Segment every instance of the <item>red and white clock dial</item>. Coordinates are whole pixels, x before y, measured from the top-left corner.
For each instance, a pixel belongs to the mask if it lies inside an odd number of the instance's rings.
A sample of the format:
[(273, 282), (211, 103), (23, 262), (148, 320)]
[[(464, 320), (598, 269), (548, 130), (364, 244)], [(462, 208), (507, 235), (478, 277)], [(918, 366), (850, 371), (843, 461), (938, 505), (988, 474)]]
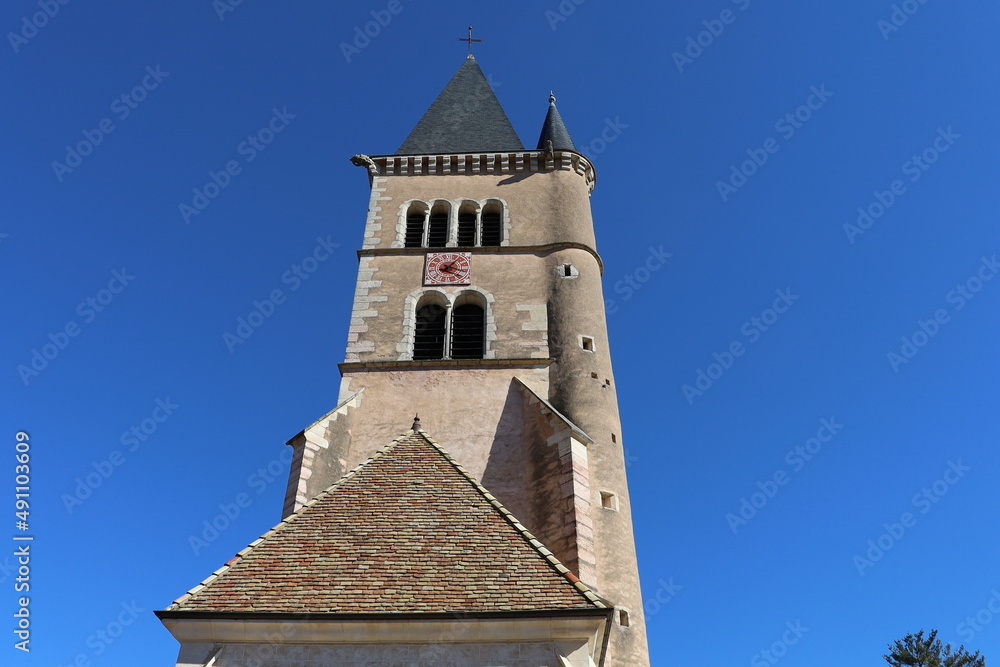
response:
[(471, 253), (428, 253), (425, 260), (424, 285), (471, 285)]

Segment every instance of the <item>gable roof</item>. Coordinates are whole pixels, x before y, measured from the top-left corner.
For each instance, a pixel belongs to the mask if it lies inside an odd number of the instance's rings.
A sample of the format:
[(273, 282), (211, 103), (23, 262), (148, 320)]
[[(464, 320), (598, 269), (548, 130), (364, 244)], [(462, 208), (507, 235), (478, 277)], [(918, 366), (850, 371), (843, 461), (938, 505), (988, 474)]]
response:
[(480, 151), (516, 151), (525, 150), (485, 76), (474, 58), (470, 55), (428, 109), (398, 150), (397, 155), (452, 153), (464, 153)]
[(174, 602), (166, 611), (249, 613), (360, 613), (511, 612), (602, 609), (609, 606), (571, 573), (490, 494), (422, 430), (408, 431), (260, 538), (199, 585)]

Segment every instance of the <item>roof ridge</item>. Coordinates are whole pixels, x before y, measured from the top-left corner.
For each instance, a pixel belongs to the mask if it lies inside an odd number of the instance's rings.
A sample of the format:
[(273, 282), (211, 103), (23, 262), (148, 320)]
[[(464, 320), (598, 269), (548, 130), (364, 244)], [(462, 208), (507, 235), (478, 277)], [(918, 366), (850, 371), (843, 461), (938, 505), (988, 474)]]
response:
[(166, 610), (171, 611), (176, 609), (194, 594), (199, 592), (227, 572), (240, 560), (248, 555), (268, 538), (271, 537), (289, 524), (302, 514), (303, 510), (316, 504), (363, 469), (372, 463), (415, 432), (411, 429), (393, 440), (374, 453), (367, 459), (345, 474), (335, 482), (304, 504), (296, 511), (284, 518), (237, 553), (222, 566), (213, 572), (207, 577), (171, 603)]
[(365, 389), (363, 386), (362, 388), (354, 392), (342, 401), (340, 401), (330, 410), (299, 431), (297, 435), (289, 440), (286, 444), (290, 444), (297, 436), (308, 431), (346, 406), (352, 401), (361, 396)]
[(435, 448), (442, 456), (476, 488), (493, 507), (498, 510), (501, 514), (549, 564), (577, 589), (586, 599), (601, 608), (607, 608), (608, 604), (574, 574), (546, 547), (487, 489), (480, 483), (440, 445), (423, 430), (419, 429), (417, 433), (427, 442)]
[[(562, 580), (571, 584), (579, 602), (591, 608), (606, 609), (614, 606), (599, 596), (572, 572), (514, 516), (511, 512), (425, 431), (419, 428), (407, 431), (385, 445), (302, 506), (299, 510), (285, 518), (237, 553), (222, 566), (169, 605), (165, 611), (183, 611), (190, 606), (192, 598), (198, 599), (203, 591), (239, 565), (259, 548), (265, 548), (275, 540), (277, 549), (283, 540), (294, 539), (295, 532), (288, 532), (294, 522), (314, 518), (307, 510), (329, 499), (332, 494), (355, 478), (368, 467), (391, 454), (393, 450), (402, 444), (419, 447), (428, 446), (427, 454), (436, 453), (443, 464), (442, 472), (450, 468), (471, 486), (470, 492), (486, 501), (500, 517), (501, 525), (505, 524), (517, 531), (523, 546), (508, 553), (512, 556), (521, 549), (526, 549), (521, 557), (529, 557), (532, 553), (541, 558), (534, 567), (549, 571), (554, 577), (552, 584)], [(489, 573), (480, 566), (469, 571), (474, 580), (487, 582)], [(521, 593), (519, 585), (509, 581), (499, 588), (513, 594)], [(463, 544), (452, 535), (447, 540), (455, 546)], [(568, 588), (563, 595), (570, 595)], [(456, 478), (454, 483), (463, 484)]]
[(592, 438), (569, 418), (564, 415), (549, 402), (517, 376), (514, 376), (513, 379), (521, 390), (527, 392), (560, 420), (576, 435), (586, 440), (586, 444), (590, 444), (594, 443), (594, 439)]

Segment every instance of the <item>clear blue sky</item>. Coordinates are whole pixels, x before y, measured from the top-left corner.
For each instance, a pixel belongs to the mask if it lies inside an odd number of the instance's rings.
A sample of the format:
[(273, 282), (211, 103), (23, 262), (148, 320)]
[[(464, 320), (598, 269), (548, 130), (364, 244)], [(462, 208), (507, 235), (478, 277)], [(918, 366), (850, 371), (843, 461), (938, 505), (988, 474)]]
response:
[[(656, 665), (879, 665), (887, 642), (924, 627), (1000, 661), (1000, 560), (997, 556), (998, 386), (998, 257), (997, 5), (983, 0), (903, 2), (851, 0), (835, 3), (745, 0), (666, 2), (464, 2), (277, 3), (248, 0), (226, 12), (210, 0), (139, 6), (105, 2), (51, 3), (49, 19), (38, 1), (14, 0), (0, 10), (4, 126), (0, 266), (4, 283), (0, 508), (8, 510), (2, 554), (13, 553), (15, 432), (31, 436), (32, 653), (24, 656), (4, 629), (3, 664), (68, 665), (81, 656), (92, 665), (174, 664), (177, 644), (153, 615), (278, 521), (285, 480), (282, 443), (334, 405), (368, 195), (365, 174), (347, 160), (353, 153), (393, 153), (465, 56), (465, 26), (476, 25), (479, 60), (526, 145), (534, 145), (552, 88), (575, 140), (593, 156), (599, 175), (593, 201), (609, 310), (652, 659)], [(228, 348), (222, 337), (276, 288), (287, 297), (246, 341)], [(249, 502), (227, 528), (194, 550), (189, 541), (242, 493)], [(233, 159), (237, 171), (195, 215), (178, 210)], [(285, 276), (317, 247), (317, 237), (339, 246), (304, 279)], [(357, 53), (342, 50), (373, 16), (392, 19)], [(17, 602), (12, 576), (0, 571), (0, 605), (10, 629)], [(65, 501), (90, 474), (112, 473), (79, 504)], [(282, 129), (258, 149), (243, 142), (271, 124)], [(651, 250), (673, 254), (656, 271), (646, 269)]]

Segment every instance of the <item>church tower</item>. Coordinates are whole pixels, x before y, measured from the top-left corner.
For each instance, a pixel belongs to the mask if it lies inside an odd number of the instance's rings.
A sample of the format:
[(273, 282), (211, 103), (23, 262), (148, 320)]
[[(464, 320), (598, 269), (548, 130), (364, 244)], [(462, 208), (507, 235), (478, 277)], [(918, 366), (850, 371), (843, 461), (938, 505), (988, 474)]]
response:
[[(280, 654), (312, 659), (335, 650), (355, 650), (373, 665), (388, 655), (406, 655), (405, 664), (641, 666), (649, 665), (619, 416), (601, 287), (602, 263), (597, 251), (589, 198), (595, 184), (594, 167), (577, 150), (551, 96), (537, 147), (525, 149), (471, 53), (395, 154), (353, 156), (352, 162), (365, 170), (371, 190), (340, 387), (336, 407), (289, 441), (294, 453), (281, 523), (159, 615), (182, 645), (180, 665), (237, 666), (261, 642), (274, 649), (258, 664), (283, 665)], [(275, 635), (279, 622), (291, 628)]]

